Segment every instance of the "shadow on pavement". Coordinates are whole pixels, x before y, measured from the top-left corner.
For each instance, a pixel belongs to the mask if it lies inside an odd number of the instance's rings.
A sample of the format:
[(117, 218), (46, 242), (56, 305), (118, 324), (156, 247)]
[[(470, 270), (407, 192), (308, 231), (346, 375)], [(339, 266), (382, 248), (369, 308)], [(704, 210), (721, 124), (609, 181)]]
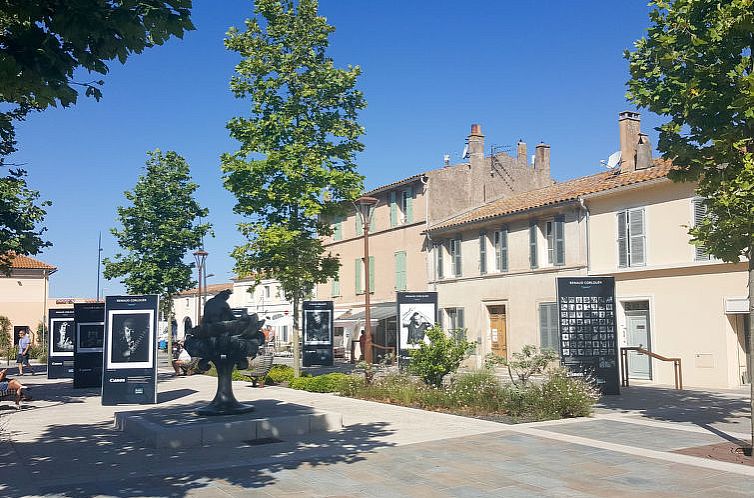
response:
[[(316, 468), (339, 463), (354, 463), (365, 459), (364, 453), (395, 444), (379, 440), (393, 433), (384, 423), (359, 424), (346, 427), (340, 431), (282, 438), (282, 442), (260, 445), (238, 444), (180, 449), (158, 449), (148, 448), (131, 436), (114, 430), (112, 421), (93, 424), (69, 424), (62, 420), (57, 424), (51, 425), (34, 441), (0, 442), (0, 494), (4, 497), (18, 497), (30, 494), (83, 497), (106, 496), (185, 496), (219, 481), (256, 491), (280, 483), (277, 473), (287, 469)], [(148, 410), (155, 417), (168, 419), (179, 411), (184, 413), (192, 411), (207, 402), (198, 402), (180, 406), (158, 407)], [(310, 407), (291, 405), (297, 414), (305, 410), (313, 411)], [(261, 411), (264, 404), (258, 399), (255, 403)], [(276, 400), (266, 400), (271, 406)]]
[(158, 392), (157, 397), (157, 403), (159, 404), (164, 403), (185, 397), (186, 397), (198, 392), (197, 390), (184, 388), (182, 389), (177, 389), (169, 391), (162, 392)]

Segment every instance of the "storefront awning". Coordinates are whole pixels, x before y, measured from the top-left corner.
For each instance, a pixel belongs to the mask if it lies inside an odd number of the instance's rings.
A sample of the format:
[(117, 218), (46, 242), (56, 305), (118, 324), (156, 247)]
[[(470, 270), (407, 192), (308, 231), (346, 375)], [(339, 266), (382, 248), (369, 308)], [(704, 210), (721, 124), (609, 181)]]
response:
[[(396, 303), (381, 303), (370, 307), (370, 317), (371, 321), (377, 321), (396, 316)], [(365, 311), (359, 311), (361, 312), (353, 313), (349, 312), (342, 315), (336, 320), (340, 321), (349, 321), (353, 322), (365, 320)]]
[(749, 314), (749, 300), (748, 296), (743, 298), (725, 298), (725, 314)]

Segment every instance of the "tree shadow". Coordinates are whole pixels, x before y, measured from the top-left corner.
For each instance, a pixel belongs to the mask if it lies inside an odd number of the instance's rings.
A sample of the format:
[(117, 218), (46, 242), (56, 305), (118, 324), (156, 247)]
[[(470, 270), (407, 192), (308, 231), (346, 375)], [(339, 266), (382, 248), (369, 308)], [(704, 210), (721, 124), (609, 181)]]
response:
[[(61, 422), (50, 426), (35, 440), (25, 440), (12, 434), (13, 442), (0, 443), (0, 496), (17, 497), (32, 494), (90, 497), (102, 495), (125, 496), (184, 496), (195, 490), (208, 487), (214, 480), (252, 490), (281, 484), (277, 473), (292, 469), (325, 467), (335, 464), (350, 464), (363, 460), (365, 454), (395, 444), (381, 440), (394, 432), (383, 422), (347, 426), (336, 432), (318, 433), (301, 436), (280, 437), (281, 441), (271, 440), (270, 444), (227, 443), (222, 445), (177, 449), (154, 449), (132, 436), (116, 430), (112, 421), (94, 424)], [(206, 402), (198, 402), (182, 406), (158, 407), (139, 411), (154, 417), (172, 418), (191, 417), (191, 412)], [(271, 408), (299, 414), (315, 412), (311, 407), (281, 403), (276, 400), (257, 400), (253, 402), (259, 409), (258, 415)], [(214, 417), (207, 420), (219, 422), (233, 417)], [(291, 482), (285, 479), (283, 487)]]
[(658, 387), (631, 386), (627, 388), (621, 388), (621, 394), (616, 396), (603, 396), (596, 407), (598, 413), (636, 413), (651, 419), (670, 422), (689, 423), (708, 428), (713, 424), (727, 423), (734, 424), (745, 422), (750, 414), (749, 401), (740, 397), (717, 392), (690, 390), (680, 390)]

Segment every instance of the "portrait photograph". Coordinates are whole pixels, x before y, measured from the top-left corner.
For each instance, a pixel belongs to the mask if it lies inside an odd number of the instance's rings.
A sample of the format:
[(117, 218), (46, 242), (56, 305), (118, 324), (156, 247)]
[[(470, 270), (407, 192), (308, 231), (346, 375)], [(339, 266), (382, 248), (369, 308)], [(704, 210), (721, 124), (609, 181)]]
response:
[(108, 326), (107, 330), (108, 338), (107, 368), (117, 369), (134, 368), (152, 368), (155, 343), (153, 324), (154, 310), (113, 310), (108, 312)]
[(304, 311), (304, 343), (308, 345), (325, 345), (331, 343), (331, 310), (314, 310), (308, 309)]
[(402, 303), (399, 305), (400, 347), (401, 350), (412, 349), (418, 348), (420, 343), (427, 341), (426, 336), (426, 330), (435, 324), (435, 303)]
[(77, 336), (78, 340), (77, 349), (77, 353), (97, 352), (101, 352), (103, 348), (104, 332), (104, 322), (94, 322), (92, 323), (81, 323), (77, 324)]
[(74, 320), (71, 318), (51, 318), (52, 329), (50, 336), (50, 352), (51, 356), (73, 356), (74, 352)]

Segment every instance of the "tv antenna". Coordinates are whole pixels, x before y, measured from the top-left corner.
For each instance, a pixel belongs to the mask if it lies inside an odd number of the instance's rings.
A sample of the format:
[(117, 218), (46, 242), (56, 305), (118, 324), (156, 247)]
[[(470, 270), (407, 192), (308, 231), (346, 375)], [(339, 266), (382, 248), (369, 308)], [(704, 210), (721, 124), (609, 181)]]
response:
[(609, 156), (607, 160), (600, 160), (600, 163), (608, 169), (612, 169), (619, 165), (621, 161), (621, 151), (616, 151)]

